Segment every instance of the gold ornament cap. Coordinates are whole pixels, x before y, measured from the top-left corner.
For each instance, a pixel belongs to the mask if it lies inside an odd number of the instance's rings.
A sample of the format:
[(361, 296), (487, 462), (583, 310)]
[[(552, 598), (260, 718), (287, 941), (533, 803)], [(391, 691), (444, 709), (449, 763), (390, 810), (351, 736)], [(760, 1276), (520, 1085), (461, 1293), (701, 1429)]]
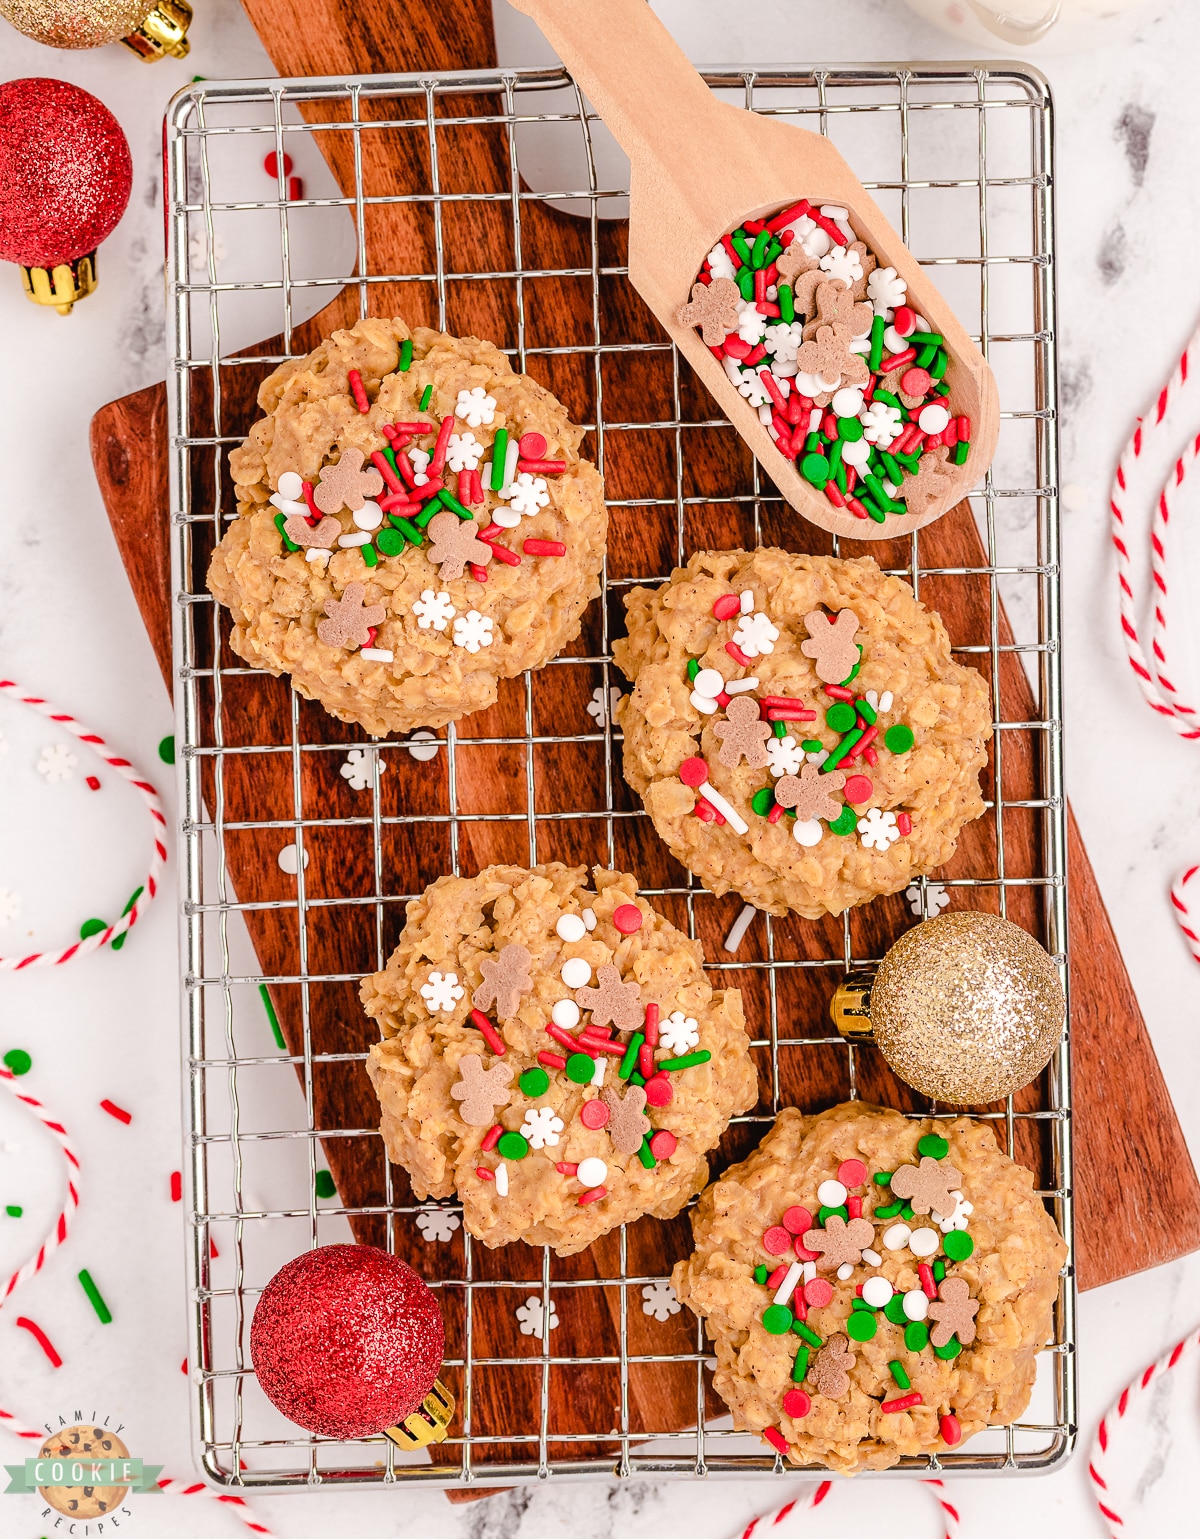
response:
[(0, 14), (20, 32), (47, 46), (74, 50), (95, 48), (119, 40), (145, 60), (150, 61), (166, 56), (183, 57), (189, 51), (185, 35), (193, 13), (188, 0), (107, 0), (89, 0), (83, 5), (77, 0), (0, 0)]
[(420, 1406), (398, 1425), (385, 1429), (385, 1435), (404, 1452), (416, 1451), (433, 1443), (446, 1440), (455, 1408), (455, 1398), (440, 1380), (436, 1380)]
[(191, 49), (186, 36), (194, 11), (188, 0), (158, 0), (141, 20), (139, 25), (121, 39), (123, 44), (145, 62), (154, 62), (166, 56), (183, 59)]
[(35, 266), (21, 266), (22, 284), (27, 297), (36, 304), (53, 307), (62, 315), (70, 314), (74, 304), (92, 293), (97, 286), (96, 265), (96, 252), (92, 251), (67, 263), (58, 264), (51, 269)]
[(1024, 929), (998, 916), (977, 912), (959, 912), (928, 919), (901, 937), (886, 954), (872, 980), (870, 973), (848, 975), (829, 1007), (835, 1023), (843, 1036), (864, 1038), (863, 1021), (894, 1073), (923, 1094), (951, 1105), (981, 1105), (1000, 1100), (1030, 1083), (1048, 1063), (1063, 1034), (1066, 998), (1054, 960)]

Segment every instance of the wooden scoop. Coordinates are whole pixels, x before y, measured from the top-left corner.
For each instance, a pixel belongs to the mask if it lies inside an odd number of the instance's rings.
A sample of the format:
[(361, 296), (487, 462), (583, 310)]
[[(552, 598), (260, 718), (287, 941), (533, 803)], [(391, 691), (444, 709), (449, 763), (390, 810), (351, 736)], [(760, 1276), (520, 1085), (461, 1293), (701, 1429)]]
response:
[[(644, 0), (510, 0), (538, 25), (630, 158), (629, 278), (790, 504), (804, 517), (835, 534), (861, 539), (890, 539), (925, 525), (955, 505), (984, 476), (994, 451), (999, 422), (995, 381), (984, 358), (831, 142), (815, 133), (734, 107), (715, 97)], [(971, 421), (971, 450), (962, 467), (947, 464), (936, 494), (921, 511), (889, 516), (884, 524), (858, 518), (817, 491), (777, 449), (770, 435), (693, 327), (676, 320), (710, 249), (746, 219), (772, 215), (804, 198), (814, 207), (830, 203), (848, 209), (850, 225), (882, 267), (892, 266), (907, 285), (908, 301), (942, 337), (948, 355), (946, 407)]]

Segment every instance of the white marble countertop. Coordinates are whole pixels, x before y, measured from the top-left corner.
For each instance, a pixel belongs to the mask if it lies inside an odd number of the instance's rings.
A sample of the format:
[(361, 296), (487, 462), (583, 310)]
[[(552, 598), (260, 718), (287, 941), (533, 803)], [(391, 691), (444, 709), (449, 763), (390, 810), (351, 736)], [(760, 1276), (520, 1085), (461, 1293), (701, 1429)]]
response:
[[(1200, 204), (1185, 195), (1193, 183), (1200, 7), (1180, 0), (1152, 7), (1131, 41), (1091, 54), (1040, 61), (1057, 96), (1068, 785), (1098, 877), (1193, 1154), (1200, 1158), (1200, 977), (1172, 921), (1165, 894), (1177, 869), (1200, 856), (1200, 751), (1154, 720), (1139, 698), (1120, 645), (1106, 512), (1107, 479), (1132, 415), (1162, 381), (1195, 320), (1195, 282), (1177, 276), (1200, 239)], [(161, 118), (168, 95), (189, 78), (272, 74), (254, 33), (233, 0), (200, 0), (190, 59), (144, 69), (117, 47), (79, 55), (52, 52), (4, 30), (4, 75), (53, 74), (94, 90), (118, 115), (132, 144), (136, 179), (129, 212), (102, 251), (100, 291), (65, 322), (26, 303), (14, 269), (0, 271), (0, 329), (6, 341), (0, 388), (8, 558), (0, 576), (0, 654), (5, 672), (90, 721), (167, 783), (154, 746), (172, 727), (170, 709), (105, 519), (88, 460), (87, 423), (98, 405), (163, 376)], [(3, 978), (0, 1052), (24, 1046), (39, 1060), (24, 1086), (52, 1102), (74, 1134), (85, 1170), (85, 1201), (66, 1252), (19, 1292), (19, 1309), (70, 1334), (72, 1359), (56, 1374), (7, 1309), (0, 1317), (0, 1407), (33, 1421), (84, 1401), (116, 1410), (167, 1474), (189, 1472), (180, 1210), (167, 1196), (166, 1173), (179, 1165), (177, 1005), (174, 914), (170, 897), (154, 906), (123, 957), (102, 954), (57, 972)], [(261, 1520), (286, 1539), (419, 1534), (637, 1539), (685, 1529), (697, 1539), (722, 1539), (805, 1483), (789, 1481), (551, 1486), (452, 1509), (439, 1493), (341, 1493), (255, 1500)], [(103, 914), (141, 878), (144, 829), (132, 794), (106, 782), (104, 818), (77, 777), (68, 796), (33, 772), (34, 759), (55, 732), (2, 701), (0, 781), (6, 811), (0, 885), (23, 895), (23, 913), (0, 934), (6, 952), (68, 934), (85, 914)], [(663, 0), (657, 7), (698, 62), (950, 58), (955, 44), (892, 0), (849, 0), (831, 7), (789, 0)], [(1200, 1256), (1082, 1296), (1079, 1314), (1082, 1446), (1111, 1396), (1141, 1367), (1198, 1322)], [(1122, 1499), (1139, 1532), (1178, 1533), (1195, 1526), (1187, 1470), (1200, 1449), (1195, 1360), (1151, 1399), (1144, 1429), (1129, 1429)], [(1048, 1478), (953, 1482), (965, 1536), (996, 1539), (1024, 1529), (1078, 1539), (1099, 1533), (1082, 1457)], [(788, 1527), (816, 1536), (887, 1523), (914, 1535), (936, 1532), (932, 1507), (912, 1481), (843, 1482), (820, 1513)], [(32, 1223), (55, 1202), (54, 1162), (6, 1098), (0, 1099), (0, 1204), (20, 1185)], [(186, 1539), (244, 1532), (231, 1512), (210, 1501), (169, 1499), (128, 1522), (129, 1533), (169, 1531)], [(131, 1257), (109, 1283), (117, 1320), (101, 1328), (76, 1285), (74, 1272), (115, 1254)], [(1177, 604), (1174, 661), (1180, 679), (1199, 687), (1197, 605)], [(29, 1538), (61, 1531), (39, 1521), (37, 1498), (0, 1498), (0, 1531)], [(1181, 517), (1173, 594), (1196, 592), (1200, 550)], [(0, 1267), (23, 1260), (23, 1225), (0, 1219)], [(138, 1107), (129, 1129), (94, 1111), (100, 1094)], [(1200, 410), (1183, 404), (1165, 454), (1197, 430)], [(22, 1457), (15, 1441), (0, 1432), (0, 1461)], [(1141, 768), (1140, 795), (1130, 795), (1130, 759)]]

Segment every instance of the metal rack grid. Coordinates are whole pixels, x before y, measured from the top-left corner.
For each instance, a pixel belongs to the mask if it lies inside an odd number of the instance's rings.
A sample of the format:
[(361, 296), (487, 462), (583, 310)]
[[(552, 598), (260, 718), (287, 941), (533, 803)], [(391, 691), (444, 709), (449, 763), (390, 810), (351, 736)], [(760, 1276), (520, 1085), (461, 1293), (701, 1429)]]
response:
[[(386, 892), (381, 841), (390, 823), (445, 822), (450, 866), (457, 871), (463, 830), (483, 821), (525, 824), (529, 864), (536, 863), (555, 817), (602, 819), (610, 862), (616, 859), (618, 824), (645, 814), (615, 808), (618, 734), (604, 712), (595, 729), (572, 734), (535, 729), (533, 679), (524, 677), (524, 731), (472, 740), (471, 748), (523, 748), (528, 773), (507, 813), (471, 813), (454, 802), (460, 734), (448, 728), (435, 765), (450, 798), (445, 819), (390, 817), (380, 807), (379, 742), (349, 728), (336, 741), (303, 741), (299, 700), (291, 696), (290, 730), (254, 751), (285, 755), (298, 788), (304, 757), (366, 746), (373, 771), (370, 814), (341, 820), (293, 814), (234, 823), (221, 803), (222, 769), (233, 751), (221, 741), (221, 691), (252, 670), (222, 663), (225, 618), (206, 593), (196, 540), (201, 530), (216, 538), (232, 510), (219, 491), (209, 505), (193, 505), (193, 477), (201, 463), (217, 465), (242, 436), (222, 421), (222, 385), (244, 362), (221, 349), (222, 306), (235, 295), (277, 295), (288, 358), (296, 305), (354, 284), (365, 317), (379, 282), (433, 281), (444, 325), (448, 282), (501, 275), (516, 279), (518, 324), (513, 366), (537, 368), (538, 356), (581, 354), (595, 366), (594, 454), (603, 471), (607, 441), (636, 430), (669, 437), (679, 468), (674, 496), (610, 499), (611, 516), (636, 508), (675, 521), (675, 559), (686, 558), (688, 516), (700, 498), (683, 490), (688, 429), (728, 424), (684, 419), (680, 362), (666, 342), (606, 345), (597, 320), (600, 282), (624, 270), (600, 261), (599, 220), (626, 192), (596, 178), (592, 115), (562, 72), (507, 70), (466, 74), (193, 84), (176, 98), (166, 124), (175, 672), (182, 812), (180, 850), (192, 1350), (198, 1456), (211, 1481), (251, 1489), (327, 1484), (514, 1482), (563, 1475), (688, 1476), (780, 1471), (759, 1441), (703, 1423), (705, 1343), (697, 1326), (691, 1348), (668, 1357), (694, 1371), (699, 1428), (630, 1429), (629, 1371), (657, 1356), (632, 1352), (623, 1324), (616, 1353), (588, 1358), (620, 1372), (620, 1424), (570, 1435), (548, 1425), (549, 1373), (576, 1360), (555, 1352), (544, 1318), (577, 1287), (616, 1289), (624, 1308), (655, 1276), (632, 1269), (624, 1230), (613, 1276), (563, 1281), (546, 1251), (534, 1281), (483, 1280), (479, 1248), (462, 1232), (462, 1264), (436, 1285), (465, 1299), (466, 1326), (453, 1366), (462, 1386), (454, 1466), (408, 1463), (383, 1439), (333, 1445), (263, 1416), (249, 1364), (248, 1327), (254, 1300), (273, 1268), (253, 1256), (255, 1238), (297, 1223), (311, 1245), (348, 1213), (386, 1212), (389, 1232), (426, 1206), (400, 1197), (380, 1144), (382, 1208), (321, 1207), (311, 1192), (318, 1144), (310, 1091), (317, 1060), (306, 1031), (309, 989), (328, 980), (308, 971), (303, 937), (333, 907), (369, 906), (375, 918), (375, 966), (386, 960), (385, 923), (412, 894)], [(986, 565), (946, 569), (921, 561), (923, 534), (913, 534), (901, 573), (916, 587), (929, 578), (986, 581), (991, 623), (987, 639), (954, 650), (985, 655), (996, 677), (1002, 652), (1020, 653), (1038, 700), (1035, 720), (1008, 720), (998, 707), (994, 741), (996, 872), (947, 882), (948, 889), (992, 888), (1002, 914), (1016, 889), (1037, 889), (1044, 942), (1066, 974), (1065, 808), (1062, 771), (1051, 103), (1044, 80), (1023, 67), (875, 65), (801, 70), (721, 69), (705, 77), (729, 98), (833, 134), (868, 125), (891, 169), (872, 177), (868, 146), (847, 147), (866, 184), (937, 278), (1000, 375), (1003, 411), (999, 455), (971, 501), (987, 552)], [(237, 926), (242, 911), (273, 905), (240, 901), (230, 885), (225, 840), (250, 826), (295, 842), (298, 932), (297, 969), (267, 981), (298, 986), (305, 1003), (304, 1110), (293, 1118), (261, 1091), (263, 1068), (295, 1061), (261, 1051), (261, 1020), (246, 1028), (247, 1000), (263, 981)], [(465, 196), (439, 186), (438, 136), (464, 119), (439, 113), (440, 99), (469, 90), (476, 122), (503, 126), (511, 146), (511, 187), (499, 197), (511, 207), (517, 264), (510, 273), (477, 272), (443, 242), (442, 209)], [(422, 275), (374, 271), (363, 218), (374, 201), (361, 184), (361, 143), (385, 125), (362, 114), (366, 101), (395, 100), (391, 124), (426, 130), (432, 163), (436, 266)], [(1034, 1415), (941, 1458), (904, 1460), (910, 1473), (1047, 1470), (1070, 1453), (1075, 1432), (1074, 1284), (1070, 1263), (1062, 1277), (1053, 1338), (1043, 1355)], [(519, 222), (525, 200), (545, 195), (589, 221), (592, 337), (577, 346), (542, 345), (527, 327)], [(471, 1322), (525, 1290), (541, 1295), (540, 1424), (487, 1436), (471, 1427), (472, 1374), (529, 1365), (531, 1357), (474, 1355)], [(353, 196), (288, 201), (282, 172), (274, 199), (231, 196), (210, 160), (218, 140), (249, 139), (253, 159), (320, 130), (352, 135), (357, 179)], [(780, 1055), (831, 1046), (843, 1055), (846, 1094), (857, 1095), (859, 1049), (833, 1036), (792, 1037), (780, 1023), (776, 985), (788, 967), (828, 968), (830, 977), (873, 959), (856, 953), (849, 914), (841, 921), (841, 945), (815, 961), (785, 958), (784, 922), (766, 918), (762, 961), (710, 959), (722, 972), (765, 975), (770, 1020), (754, 1043), (771, 1058), (770, 1111), (739, 1120), (766, 1124), (778, 1106)], [(1035, 1124), (1048, 1149), (1044, 1197), (1071, 1238), (1070, 1053), (1065, 1040), (1044, 1078), (1044, 1100), (1036, 1110), (996, 1113), (1010, 1153), (1020, 1124)], [(605, 418), (601, 360), (628, 348), (671, 353), (674, 411), (648, 425)], [(593, 813), (548, 813), (534, 805), (533, 750), (546, 743), (585, 745), (604, 756), (606, 806)], [(326, 828), (370, 830), (376, 878), (373, 894), (321, 897), (305, 893), (305, 840)], [(222, 279), (215, 252), (221, 221), (252, 211), (278, 217), (279, 263), (257, 277)], [(299, 278), (296, 211), (345, 220), (344, 208), (356, 216), (355, 271)], [(572, 135), (584, 153), (582, 185), (528, 190), (518, 165), (522, 130)], [(308, 1196), (298, 1202), (258, 1198), (245, 1174), (258, 1151), (298, 1148)], [(971, 251), (921, 247), (922, 206), (944, 193), (970, 205), (977, 247)], [(1018, 801), (1004, 799), (1002, 762), (1007, 732), (1035, 734), (1041, 794)], [(609, 595), (661, 573), (606, 577), (598, 648), (549, 668), (584, 668), (610, 698)], [(1036, 817), (1043, 863), (1038, 875), (1006, 872), (1005, 822), (1024, 810)], [(724, 499), (749, 517), (756, 541), (777, 497), (754, 466), (752, 489)], [(648, 896), (681, 901), (693, 936), (703, 892), (691, 880), (643, 888)], [(313, 127), (294, 115), (299, 102), (348, 103), (344, 121)], [(212, 383), (211, 432), (192, 426), (190, 398), (197, 375)], [(548, 1449), (600, 1439), (602, 1457), (551, 1457)], [(220, 1272), (209, 1247), (222, 1224), (233, 1243)], [(479, 1456), (500, 1441), (520, 1450), (508, 1463), (482, 1463)], [(1008, 279), (1025, 288), (1026, 318), (1012, 319)], [(966, 273), (977, 286), (976, 320), (954, 280)], [(1018, 634), (1005, 644), (997, 614), (1002, 594)], [(1006, 384), (1001, 354), (1017, 358), (1021, 388)], [(217, 701), (215, 732), (200, 706), (205, 686)], [(205, 805), (204, 765), (213, 768), (216, 805)], [(339, 1130), (340, 1136), (378, 1137), (373, 1128)], [(260, 1098), (265, 1126), (246, 1126)], [(921, 880), (919, 911), (936, 911)], [(1009, 165), (993, 165), (998, 142)]]

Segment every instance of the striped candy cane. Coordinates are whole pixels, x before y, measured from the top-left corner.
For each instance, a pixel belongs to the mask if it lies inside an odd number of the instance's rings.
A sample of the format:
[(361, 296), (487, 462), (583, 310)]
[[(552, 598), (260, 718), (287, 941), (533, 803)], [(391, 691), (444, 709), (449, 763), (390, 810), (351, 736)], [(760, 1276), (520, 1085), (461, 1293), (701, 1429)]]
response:
[(127, 913), (114, 924), (86, 939), (79, 940), (59, 951), (35, 953), (22, 957), (0, 957), (0, 972), (21, 970), (31, 967), (60, 965), (96, 950), (129, 931), (156, 893), (160, 876), (167, 857), (164, 841), (166, 822), (156, 790), (128, 760), (113, 753), (103, 738), (67, 713), (57, 710), (42, 698), (22, 693), (16, 683), (9, 679), (0, 679), (0, 690), (63, 727), (132, 785), (142, 797), (153, 824), (153, 851), (148, 873), (142, 885), (143, 891)]
[(200, 1482), (187, 1482), (170, 1478), (163, 1478), (156, 1483), (164, 1492), (185, 1496), (205, 1496), (229, 1507), (251, 1533), (270, 1536), (271, 1530), (256, 1520), (245, 1499), (234, 1495), (217, 1491)]
[(75, 1183), (79, 1162), (63, 1125), (51, 1116), (39, 1100), (14, 1088), (15, 1075), (8, 1069), (0, 1064), (0, 1081), (4, 1081), (17, 1101), (28, 1107), (58, 1142), (69, 1167), (66, 1200), (53, 1225), (33, 1255), (9, 1277), (0, 1292), (0, 1306), (7, 1301), (20, 1283), (35, 1275), (41, 1270), (50, 1254), (62, 1244), (67, 1236), (69, 1224), (79, 1204), (78, 1190)]
[[(1168, 382), (1160, 390), (1151, 413), (1137, 419), (1134, 430), (1119, 460), (1110, 494), (1111, 536), (1117, 559), (1121, 624), (1127, 656), (1146, 702), (1185, 740), (1200, 740), (1200, 712), (1182, 701), (1168, 670), (1166, 604), (1168, 588), (1165, 544), (1176, 492), (1200, 452), (1200, 433), (1195, 436), (1178, 456), (1159, 493), (1152, 513), (1149, 538), (1152, 582), (1154, 589), (1151, 637), (1151, 658), (1147, 658), (1139, 636), (1137, 608), (1132, 583), (1132, 565), (1126, 540), (1125, 501), (1132, 475), (1150, 436), (1162, 424), (1171, 401), (1188, 384), (1190, 353), (1200, 350), (1200, 326), (1185, 347)], [(1190, 920), (1182, 889), (1195, 872), (1195, 867), (1178, 878), (1171, 891), (1173, 908), (1192, 955), (1200, 962), (1197, 926)]]
[[(756, 1535), (761, 1539), (766, 1539), (769, 1531), (786, 1520), (794, 1512), (810, 1511), (820, 1506), (834, 1489), (832, 1480), (823, 1480), (804, 1495), (793, 1499), (780, 1507), (752, 1519), (740, 1535), (740, 1539), (750, 1539)], [(942, 1539), (959, 1539), (959, 1511), (946, 1499), (944, 1484), (940, 1479), (925, 1479), (921, 1483), (938, 1504), (942, 1526)]]
[(1091, 1451), (1088, 1473), (1093, 1483), (1096, 1505), (1105, 1523), (1107, 1532), (1116, 1539), (1119, 1530), (1124, 1527), (1124, 1519), (1116, 1510), (1105, 1474), (1109, 1445), (1113, 1431), (1155, 1379), (1174, 1369), (1187, 1354), (1200, 1346), (1200, 1328), (1177, 1344), (1127, 1386), (1099, 1424)]

